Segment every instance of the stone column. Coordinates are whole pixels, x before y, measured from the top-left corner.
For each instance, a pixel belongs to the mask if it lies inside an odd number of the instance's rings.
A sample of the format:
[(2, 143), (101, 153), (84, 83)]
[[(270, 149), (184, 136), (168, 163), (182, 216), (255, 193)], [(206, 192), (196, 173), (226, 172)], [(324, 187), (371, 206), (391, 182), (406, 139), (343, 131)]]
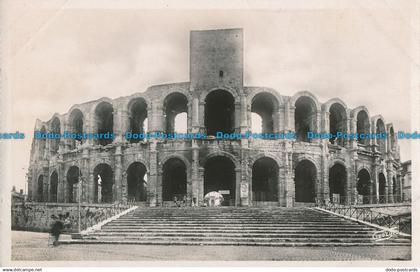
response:
[(324, 139), (323, 142), (322, 146), (321, 165), (321, 179), (320, 183), (321, 187), (316, 190), (316, 191), (320, 193), (317, 193), (318, 200), (326, 201), (330, 202), (330, 198), (329, 177), (329, 162), (328, 139)]
[(385, 191), (386, 193), (386, 202), (389, 203), (394, 203), (393, 194), (393, 189), (392, 170), (392, 162), (388, 162), (386, 172), (387, 170), (387, 178)]
[(121, 146), (117, 146), (115, 152), (115, 165), (114, 182), (115, 186), (114, 193), (114, 202), (121, 202), (122, 198), (122, 163), (121, 159), (122, 155)]
[(199, 195), (199, 148), (197, 144), (197, 141), (193, 139), (192, 142), (192, 155), (191, 174), (192, 178), (191, 191), (192, 206), (196, 206), (198, 205)]
[(198, 170), (199, 176), (198, 185), (199, 189), (199, 193), (198, 198), (199, 204), (200, 206), (203, 205), (204, 199), (204, 169), (203, 167), (199, 167), (199, 172)]
[(247, 106), (247, 100), (245, 95), (244, 95), (240, 97), (240, 133), (244, 133), (250, 129), (248, 129)]
[(235, 206), (240, 206), (241, 200), (240, 194), (241, 178), (241, 169), (240, 167), (236, 167), (235, 170), (235, 177), (236, 183), (235, 181), (236, 186), (235, 191)]
[(156, 139), (152, 139), (150, 142), (149, 149), (149, 176), (147, 189), (147, 193), (148, 197), (147, 196), (149, 206), (154, 208), (157, 204), (157, 180), (158, 176), (157, 167), (158, 167), (157, 162)]
[(196, 133), (199, 132), (200, 125), (199, 120), (199, 99), (196, 97), (193, 98), (192, 107), (192, 133)]
[(285, 143), (284, 160), (284, 172), (285, 176), (286, 198), (286, 207), (292, 207), (294, 206), (295, 198), (295, 190), (294, 173), (293, 169), (292, 150), (292, 146), (290, 141), (286, 141)]
[(242, 119), (241, 112), (241, 102), (239, 101), (235, 101), (234, 105), (235, 109), (234, 116), (234, 132), (236, 133), (240, 133), (240, 129), (242, 125), (241, 120)]
[(242, 206), (249, 206), (250, 204), (249, 198), (250, 194), (250, 189), (249, 179), (253, 177), (250, 174), (249, 167), (247, 163), (247, 161), (244, 154), (242, 157), (241, 164), (241, 171), (239, 172), (240, 176), (239, 187), (238, 185), (239, 193), (239, 200), (240, 198), (239, 205)]
[(62, 161), (58, 161), (57, 174), (58, 181), (57, 188), (57, 202), (64, 202), (65, 196), (65, 190), (66, 180), (64, 170), (64, 162)]

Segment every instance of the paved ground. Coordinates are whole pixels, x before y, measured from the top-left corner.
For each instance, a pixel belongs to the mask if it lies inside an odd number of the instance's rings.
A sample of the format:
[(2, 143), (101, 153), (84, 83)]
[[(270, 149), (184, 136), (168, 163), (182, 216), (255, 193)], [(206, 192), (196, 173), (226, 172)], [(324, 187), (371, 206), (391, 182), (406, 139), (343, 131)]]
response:
[(366, 246), (360, 247), (269, 247), (231, 246), (154, 246), (132, 245), (62, 245), (58, 247), (48, 247), (48, 234), (31, 232), (12, 231), (12, 260), (18, 261), (97, 261), (101, 260), (154, 261), (223, 261), (284, 260), (290, 261), (313, 260), (411, 260), (411, 248), (407, 246), (400, 246), (384, 247), (376, 246), (370, 247)]

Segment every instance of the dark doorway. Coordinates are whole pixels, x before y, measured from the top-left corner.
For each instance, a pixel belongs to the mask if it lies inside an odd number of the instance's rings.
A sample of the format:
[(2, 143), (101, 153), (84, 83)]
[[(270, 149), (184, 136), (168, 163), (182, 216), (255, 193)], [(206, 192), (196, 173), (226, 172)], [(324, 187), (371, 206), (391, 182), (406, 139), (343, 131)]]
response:
[[(107, 164), (100, 164), (95, 167), (94, 172), (95, 197), (95, 202), (106, 203), (112, 203), (114, 198), (113, 196), (114, 194), (113, 190), (114, 182), (113, 172), (111, 167)], [(99, 187), (101, 187), (100, 195), (99, 192)]]
[(358, 174), (357, 187), (357, 189), (358, 195), (362, 195), (363, 197), (363, 203), (365, 204), (370, 203), (371, 191), (370, 187), (371, 185), (371, 178), (369, 172), (365, 169), (361, 169)]
[(235, 205), (236, 182), (235, 171), (235, 166), (233, 162), (228, 158), (223, 156), (216, 156), (207, 160), (204, 167), (204, 195), (210, 192), (214, 191), (218, 192), (221, 191), (224, 198), (222, 205)]
[(77, 188), (79, 180), (80, 175), (80, 171), (78, 167), (76, 166), (71, 166), (68, 171), (67, 174), (67, 201), (70, 203), (74, 203), (78, 201), (78, 188)]
[(146, 175), (146, 167), (142, 163), (138, 162), (133, 162), (129, 167), (127, 171), (127, 176), (128, 198), (128, 202), (137, 202), (146, 201), (147, 197), (147, 183), (145, 179)]
[(50, 202), (57, 202), (58, 183), (58, 175), (56, 171), (55, 171), (51, 174), (50, 179)]
[(172, 158), (167, 160), (163, 166), (162, 189), (162, 195), (163, 201), (171, 201), (178, 200), (182, 200), (187, 193), (187, 172), (185, 163), (181, 160), (177, 158)]
[[(97, 123), (97, 133), (100, 134), (112, 134), (113, 132), (113, 107), (110, 103), (106, 102), (102, 102), (96, 107), (95, 114), (96, 119)], [(102, 145), (104, 146), (112, 143), (113, 139), (108, 137), (108, 138), (103, 137), (98, 139), (97, 140), (98, 144)]]
[(330, 200), (333, 200), (333, 194), (339, 194), (340, 198), (338, 202), (343, 203), (345, 203), (345, 189), (347, 182), (347, 173), (346, 169), (342, 164), (336, 163), (330, 168), (329, 173), (329, 184), (330, 196)]
[(209, 93), (206, 98), (205, 103), (205, 126), (207, 130), (207, 135), (216, 135), (217, 132), (231, 133), (234, 132), (234, 120), (235, 122), (234, 113), (235, 115), (234, 97), (228, 92), (224, 90), (216, 90)]
[(316, 168), (314, 164), (308, 160), (303, 160), (298, 163), (295, 169), (295, 202), (302, 202), (311, 203), (315, 202), (316, 193), (315, 190), (315, 184), (317, 176), (317, 172)]
[(317, 113), (316, 106), (315, 102), (310, 98), (305, 96), (303, 96), (296, 100), (295, 107), (295, 129), (296, 133), (297, 141), (301, 141), (310, 142), (310, 140), (308, 137), (308, 132), (315, 132), (317, 117), (316, 118)]
[(278, 165), (273, 159), (266, 157), (257, 160), (254, 164), (252, 170), (252, 183), (253, 201), (264, 201), (271, 202), (278, 201)]

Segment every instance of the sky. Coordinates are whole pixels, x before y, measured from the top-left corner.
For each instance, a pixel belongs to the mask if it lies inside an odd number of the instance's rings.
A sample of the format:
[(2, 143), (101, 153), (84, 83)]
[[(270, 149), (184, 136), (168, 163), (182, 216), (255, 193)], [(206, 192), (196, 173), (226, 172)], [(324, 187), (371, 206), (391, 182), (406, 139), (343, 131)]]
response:
[[(25, 140), (13, 142), (10, 164), (13, 178), (12, 183), (19, 189), (25, 187), (25, 174), (28, 168), (33, 129), (37, 118), (47, 122), (55, 113), (66, 113), (72, 105), (104, 97), (115, 98), (145, 91), (150, 85), (189, 81), (189, 31), (194, 30), (229, 28), (242, 28), (244, 33), (244, 86), (264, 86), (274, 88), (282, 95), (291, 95), (302, 90), (311, 91), (321, 103), (335, 97), (342, 99), (351, 109), (364, 104), (372, 115), (381, 114), (387, 123), (393, 123), (395, 130), (411, 131), (413, 111), (411, 89), (414, 62), (412, 52), (411, 1), (353, 1), (351, 5), (344, 1), (323, 1), (324, 5), (292, 6), (290, 1), (278, 1), (284, 4), (269, 8), (265, 5), (261, 7), (237, 5), (241, 9), (183, 9), (179, 8), (143, 9), (133, 5), (88, 7), (81, 1), (31, 1), (15, 0), (5, 2), (4, 16), (2, 24), (8, 30), (5, 34), (7, 85), (9, 92), (8, 131), (23, 131), (27, 136)], [(400, 141), (402, 161), (410, 159), (410, 142)]]

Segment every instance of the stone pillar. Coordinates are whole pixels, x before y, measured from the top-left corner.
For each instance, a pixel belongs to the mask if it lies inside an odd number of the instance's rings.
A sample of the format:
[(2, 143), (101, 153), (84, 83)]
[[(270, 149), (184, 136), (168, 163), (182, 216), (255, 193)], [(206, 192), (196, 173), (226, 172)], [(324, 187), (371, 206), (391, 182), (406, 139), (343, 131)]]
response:
[(235, 191), (235, 206), (240, 206), (241, 200), (240, 194), (241, 178), (241, 167), (236, 167), (235, 170), (235, 177), (236, 183), (235, 181), (236, 186)]
[(278, 205), (281, 206), (286, 206), (286, 199), (285, 197), (286, 187), (284, 175), (284, 165), (279, 165), (278, 172)]
[(200, 127), (199, 118), (199, 101), (198, 97), (194, 97), (193, 99), (192, 106), (192, 133), (196, 133), (199, 132)]
[(322, 188), (318, 188), (317, 193), (318, 200), (326, 201), (330, 202), (330, 198), (329, 177), (329, 162), (328, 139), (324, 139), (323, 142), (322, 146), (321, 165), (321, 179), (320, 186)]
[(247, 104), (247, 100), (245, 95), (244, 95), (240, 97), (240, 133), (244, 133), (249, 130), (248, 127), (247, 108), (248, 108)]
[(290, 141), (285, 141), (284, 164), (285, 183), (286, 191), (286, 207), (292, 207), (294, 206), (295, 198), (295, 190), (294, 173), (293, 169), (292, 150), (292, 146)]
[(121, 141), (122, 143), (126, 143), (127, 141), (125, 137), (125, 133), (129, 130), (130, 126), (129, 114), (126, 108), (121, 106), (120, 111), (120, 121)]
[(386, 193), (386, 202), (389, 203), (394, 203), (393, 194), (393, 189), (392, 170), (392, 162), (388, 162), (386, 171), (387, 173), (387, 178), (385, 191)]
[(247, 161), (245, 157), (245, 153), (244, 155), (243, 153), (241, 163), (241, 168), (239, 174), (240, 174), (239, 187), (238, 185), (239, 191), (239, 200), (240, 198), (239, 205), (242, 206), (249, 206), (250, 204), (249, 198), (250, 194), (250, 186), (249, 179), (252, 179), (252, 174), (250, 175), (249, 167)]
[(203, 167), (199, 167), (199, 172), (198, 170), (199, 175), (198, 186), (199, 192), (198, 199), (200, 207), (204, 202), (204, 169)]
[(205, 134), (207, 133), (205, 125), (205, 103), (204, 101), (200, 101), (199, 104), (199, 116), (198, 118), (199, 122), (200, 132)]
[(57, 202), (64, 202), (65, 200), (65, 191), (66, 179), (64, 171), (65, 171), (64, 162), (62, 161), (58, 161), (57, 174), (58, 179), (57, 190)]
[(121, 159), (122, 155), (121, 146), (117, 146), (115, 152), (115, 158), (114, 156), (115, 162), (114, 182), (115, 188), (114, 186), (114, 191), (113, 198), (114, 202), (121, 202), (122, 198), (122, 163)]
[(235, 121), (234, 126), (234, 132), (236, 133), (240, 133), (241, 125), (242, 127), (241, 118), (242, 120), (241, 111), (241, 102), (239, 101), (235, 101), (234, 105), (235, 109), (234, 116)]
[(157, 160), (156, 141), (157, 140), (153, 139), (150, 141), (149, 150), (149, 176), (147, 190), (147, 195), (148, 203), (150, 207), (155, 207), (157, 204), (157, 180), (158, 176), (157, 167), (158, 167)]
[(199, 179), (200, 181), (199, 174), (199, 149), (197, 143), (197, 141), (193, 139), (192, 142), (192, 154), (191, 175), (192, 179), (191, 184), (191, 195), (192, 203), (193, 207), (198, 205), (199, 197)]

